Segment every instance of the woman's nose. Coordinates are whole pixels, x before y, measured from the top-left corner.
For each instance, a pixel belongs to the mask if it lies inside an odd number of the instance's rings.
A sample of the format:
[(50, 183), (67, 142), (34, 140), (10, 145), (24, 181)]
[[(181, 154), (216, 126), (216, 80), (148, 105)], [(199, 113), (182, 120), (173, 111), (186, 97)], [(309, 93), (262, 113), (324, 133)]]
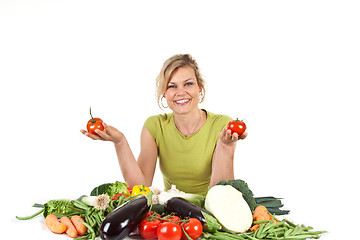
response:
[(182, 86), (178, 87), (176, 89), (176, 95), (182, 95), (186, 94), (186, 91), (184, 87)]

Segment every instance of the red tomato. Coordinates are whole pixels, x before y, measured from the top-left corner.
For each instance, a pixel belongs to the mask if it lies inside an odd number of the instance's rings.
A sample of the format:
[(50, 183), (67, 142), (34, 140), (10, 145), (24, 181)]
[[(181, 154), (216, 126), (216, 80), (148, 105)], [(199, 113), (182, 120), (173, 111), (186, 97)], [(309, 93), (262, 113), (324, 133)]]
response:
[(235, 133), (235, 132), (240, 136), (245, 132), (246, 128), (246, 126), (244, 122), (237, 119), (235, 120), (233, 120), (229, 122), (227, 128), (231, 130), (231, 134)]
[(93, 118), (91, 111), (91, 106), (90, 108), (90, 114), (91, 118), (87, 123), (87, 131), (95, 135), (99, 135), (94, 131), (97, 129), (101, 130), (102, 132), (104, 129), (104, 127), (102, 123), (103, 123), (103, 120), (99, 118)]
[(97, 129), (101, 130), (102, 131), (104, 130), (104, 126), (102, 124), (103, 122), (104, 121), (99, 118), (93, 118), (89, 120), (87, 124), (87, 131), (93, 134), (98, 135), (95, 131)]
[(145, 219), (153, 215), (159, 218), (161, 218), (160, 214), (157, 213), (153, 211), (149, 211), (145, 216), (144, 219)]
[(157, 237), (157, 232), (159, 224), (161, 224), (161, 221), (158, 219), (154, 219), (154, 218), (150, 220), (144, 219), (140, 222), (139, 227), (139, 232), (142, 238), (147, 239), (156, 239)]
[(159, 240), (180, 240), (182, 235), (182, 230), (179, 224), (172, 222), (164, 222), (159, 225), (157, 231), (157, 236)]
[(179, 217), (175, 215), (168, 215), (162, 218), (166, 220), (161, 220), (161, 222), (167, 222), (167, 220), (169, 220), (173, 222), (176, 222), (181, 220), (180, 217)]
[[(184, 229), (184, 230), (189, 236), (191, 238), (194, 240), (198, 239), (202, 234), (203, 230), (202, 224), (201, 223), (198, 219), (194, 218), (190, 218), (189, 221), (183, 223), (182, 225)], [(188, 239), (184, 233), (183, 232), (182, 237), (183, 240), (187, 240)]]

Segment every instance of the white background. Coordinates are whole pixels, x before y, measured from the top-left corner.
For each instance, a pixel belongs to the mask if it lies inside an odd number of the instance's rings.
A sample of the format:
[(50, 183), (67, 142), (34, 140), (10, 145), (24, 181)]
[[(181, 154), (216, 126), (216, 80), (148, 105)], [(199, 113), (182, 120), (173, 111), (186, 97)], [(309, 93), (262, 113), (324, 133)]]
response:
[[(207, 97), (201, 107), (213, 112), (246, 119), (249, 137), (238, 143), (235, 157), (236, 177), (247, 181), (256, 196), (271, 195), (284, 198), (285, 209), (292, 210), (288, 218), (296, 223), (313, 226), (317, 230), (329, 230), (321, 239), (354, 239), (359, 213), (358, 207), (359, 155), (359, 93), (360, 65), (359, 4), (354, 1), (101, 1), (100, 1), (0, 0), (0, 69), (1, 91), (0, 99), (1, 131), (1, 223), (4, 234), (11, 239), (67, 239), (51, 233), (46, 229), (41, 217), (28, 221), (17, 221), (14, 216), (30, 215), (36, 211), (32, 204), (60, 198), (76, 198), (91, 191), (93, 187), (108, 182), (123, 181), (112, 144), (108, 142), (91, 141), (79, 132), (90, 118), (88, 110), (91, 105), (94, 115), (124, 132), (135, 155), (139, 154), (139, 136), (143, 123), (148, 116), (162, 113), (155, 100), (155, 79), (164, 61), (173, 54), (190, 53), (196, 58), (207, 83)], [(162, 188), (161, 174), (157, 171), (153, 185)]]

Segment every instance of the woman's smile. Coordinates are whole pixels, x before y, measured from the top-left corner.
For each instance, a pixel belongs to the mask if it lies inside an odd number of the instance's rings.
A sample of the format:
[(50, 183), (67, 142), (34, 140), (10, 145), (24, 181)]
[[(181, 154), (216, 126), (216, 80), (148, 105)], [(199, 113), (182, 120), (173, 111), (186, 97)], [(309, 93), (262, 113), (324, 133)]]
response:
[(189, 103), (190, 99), (183, 99), (175, 101), (176, 104), (179, 105), (184, 105), (188, 103)]

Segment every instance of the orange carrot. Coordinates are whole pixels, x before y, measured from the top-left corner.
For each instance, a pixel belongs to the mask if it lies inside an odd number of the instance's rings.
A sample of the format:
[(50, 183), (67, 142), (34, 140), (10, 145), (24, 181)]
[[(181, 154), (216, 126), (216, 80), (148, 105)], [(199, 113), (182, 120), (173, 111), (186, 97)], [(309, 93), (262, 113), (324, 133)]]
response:
[[(265, 206), (260, 205), (255, 208), (253, 216), (253, 221), (257, 221), (270, 220), (268, 221), (272, 220), (273, 216), (270, 214)], [(260, 224), (256, 224), (251, 227), (251, 231), (255, 231), (259, 228)], [(274, 217), (273, 221), (274, 223), (278, 222)]]
[(87, 227), (83, 224), (80, 222), (79, 221), (79, 220), (83, 222), (86, 222), (78, 215), (73, 215), (75, 216), (71, 217), (71, 221), (72, 223), (75, 227), (78, 233), (78, 235), (82, 236), (86, 234), (87, 231)]
[(259, 212), (268, 212), (267, 208), (266, 207), (262, 205), (259, 205), (255, 208), (254, 213)]
[(62, 223), (66, 225), (67, 227), (66, 234), (71, 238), (77, 238), (78, 234), (78, 233), (75, 227), (72, 223), (70, 219), (67, 217), (65, 216), (60, 219), (60, 223)]
[(268, 214), (268, 211), (266, 207), (261, 205), (260, 205), (256, 207), (254, 211), (253, 217), (254, 221), (255, 219), (258, 215), (267, 214)]
[(271, 220), (272, 218), (272, 216), (268, 213), (262, 213), (258, 214), (255, 218), (255, 222), (256, 221)]
[(250, 230), (252, 232), (256, 231), (260, 226), (260, 224), (256, 224), (252, 226)]
[(60, 234), (65, 232), (67, 229), (66, 225), (62, 223), (60, 223), (57, 217), (53, 214), (49, 214), (45, 219), (45, 223), (48, 228), (51, 232)]

